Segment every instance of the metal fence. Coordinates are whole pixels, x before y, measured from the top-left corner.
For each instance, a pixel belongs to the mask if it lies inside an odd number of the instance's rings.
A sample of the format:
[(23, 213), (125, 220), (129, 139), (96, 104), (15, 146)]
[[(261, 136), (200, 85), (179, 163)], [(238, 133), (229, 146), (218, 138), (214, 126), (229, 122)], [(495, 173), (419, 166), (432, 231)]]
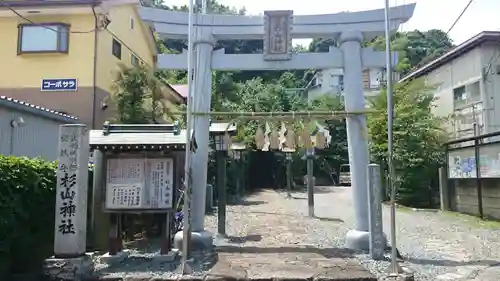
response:
[[(483, 219), (485, 215), (483, 205), (485, 199), (483, 191), (486, 181), (497, 183), (495, 179), (500, 179), (500, 131), (492, 133), (485, 134), (454, 140), (446, 143), (446, 166), (447, 178), (449, 182), (450, 190), (454, 190), (450, 196), (450, 201), (457, 197), (456, 193), (459, 186), (469, 185), (475, 188), (474, 196), (478, 195), (474, 207), (477, 203), (477, 214)], [(500, 197), (499, 199), (498, 204), (500, 207)], [(451, 202), (449, 206), (454, 206)], [(500, 187), (500, 180), (498, 182)]]

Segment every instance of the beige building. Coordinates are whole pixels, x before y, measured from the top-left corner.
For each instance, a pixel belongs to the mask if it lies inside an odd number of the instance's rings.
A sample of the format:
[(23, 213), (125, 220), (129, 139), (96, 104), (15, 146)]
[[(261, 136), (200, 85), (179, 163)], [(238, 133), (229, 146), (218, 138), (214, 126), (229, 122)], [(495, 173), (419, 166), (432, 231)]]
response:
[[(68, 0), (64, 1), (56, 0), (34, 1), (4, 0), (0, 6), (0, 60), (3, 67), (0, 77), (0, 95), (24, 101), (70, 115), (78, 117), (81, 122), (92, 128), (98, 128), (113, 115), (113, 107), (108, 105), (108, 97), (113, 91), (113, 83), (122, 66), (130, 67), (142, 64), (156, 69), (156, 57), (158, 52), (152, 30), (139, 16), (140, 0)], [(174, 106), (185, 101), (172, 87), (166, 85), (164, 89), (165, 105)]]

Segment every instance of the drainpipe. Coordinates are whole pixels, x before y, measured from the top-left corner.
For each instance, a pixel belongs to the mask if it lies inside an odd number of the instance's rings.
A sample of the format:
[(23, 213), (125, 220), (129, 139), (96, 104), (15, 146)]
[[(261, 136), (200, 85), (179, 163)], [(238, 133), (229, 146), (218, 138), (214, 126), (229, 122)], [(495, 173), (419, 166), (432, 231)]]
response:
[[(92, 129), (96, 129), (95, 128), (96, 117), (95, 119), (96, 112), (96, 103), (97, 91), (96, 87), (97, 73), (97, 51), (98, 29), (98, 18), (95, 9), (93, 5), (92, 10), (94, 17), (94, 45), (93, 68), (93, 87), (92, 110)], [(99, 188), (95, 186), (95, 179), (92, 186), (92, 197), (90, 207), (91, 211), (90, 220), (90, 232), (92, 236), (92, 245), (95, 246), (96, 236), (95, 225), (96, 212), (97, 208), (95, 207), (97, 198), (99, 198), (95, 193), (100, 192)], [(94, 163), (94, 176), (99, 176), (100, 174), (95, 172), (96, 168), (100, 168), (100, 164)]]
[(99, 30), (98, 29), (98, 17), (95, 10), (95, 6), (93, 6), (92, 9), (94, 17), (94, 46), (93, 67), (93, 88), (92, 109), (92, 129), (95, 129), (96, 117), (96, 110), (97, 88), (97, 58), (98, 34)]

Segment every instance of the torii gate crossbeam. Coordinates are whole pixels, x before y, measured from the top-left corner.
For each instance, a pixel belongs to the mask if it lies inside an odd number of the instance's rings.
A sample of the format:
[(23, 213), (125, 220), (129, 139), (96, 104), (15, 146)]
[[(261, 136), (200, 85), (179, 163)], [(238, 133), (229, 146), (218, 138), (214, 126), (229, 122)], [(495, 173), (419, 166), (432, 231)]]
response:
[[(302, 15), (294, 16), (291, 34), (293, 39), (306, 38), (335, 38), (347, 30), (353, 30), (362, 31), (365, 38), (369, 39), (384, 34), (384, 8), (366, 11), (356, 12), (343, 12), (334, 14), (312, 15)], [(203, 14), (197, 14), (196, 26), (210, 28), (213, 36), (220, 40), (233, 40), (240, 39), (245, 40), (262, 39), (265, 35), (264, 25), (265, 21), (263, 16), (250, 16)], [(173, 39), (187, 39), (188, 19), (187, 13), (144, 7), (140, 9), (141, 19), (151, 23), (155, 31), (165, 37)], [(416, 4), (409, 4), (390, 8), (390, 30), (396, 30), (403, 23), (410, 19)]]
[[(361, 47), (363, 40), (383, 35), (385, 31), (384, 9), (366, 11), (319, 15), (293, 16), (293, 11), (268, 11), (262, 16), (251, 16), (200, 14), (195, 15), (194, 42), (197, 61), (194, 78), (196, 95), (193, 101), (193, 112), (209, 112), (211, 101), (212, 70), (263, 70), (344, 68), (345, 107), (347, 111), (364, 111), (365, 105), (362, 71), (367, 68), (385, 68), (384, 53)], [(356, 220), (354, 229), (346, 235), (346, 247), (358, 249), (369, 249), (368, 199), (367, 172), (369, 161), (366, 115), (348, 115), (347, 123), (349, 159), (351, 167), (352, 187)], [(204, 222), (208, 152), (208, 134), (209, 122), (207, 116), (195, 116), (195, 129), (198, 151), (193, 154), (192, 169), (198, 171), (193, 175), (192, 204), (192, 242), (195, 246), (212, 244), (212, 236), (204, 230)], [(160, 36), (175, 39), (186, 39), (188, 35), (188, 14), (184, 13), (151, 8), (141, 8), (140, 13), (142, 19), (150, 24)], [(213, 50), (217, 40), (237, 40), (264, 39), (264, 54), (225, 54), (223, 50)], [(329, 53), (292, 53), (292, 38), (334, 38), (340, 43), (339, 48), (330, 48)], [(415, 3), (389, 8), (389, 30), (397, 30), (399, 25), (409, 20), (413, 14)], [(159, 67), (169, 69), (187, 69), (187, 54), (159, 54)], [(175, 244), (179, 249), (182, 242), (182, 233), (178, 233)]]

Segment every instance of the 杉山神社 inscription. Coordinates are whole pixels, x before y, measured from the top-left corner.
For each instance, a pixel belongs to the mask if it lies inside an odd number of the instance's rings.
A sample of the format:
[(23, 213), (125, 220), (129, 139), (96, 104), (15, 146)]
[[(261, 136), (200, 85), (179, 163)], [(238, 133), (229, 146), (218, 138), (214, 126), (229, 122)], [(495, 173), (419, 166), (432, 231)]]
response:
[(61, 125), (59, 135), (59, 150), (58, 161), (55, 224), (55, 238), (54, 251), (56, 256), (77, 256), (85, 253), (86, 226), (87, 208), (88, 160), (88, 150), (87, 131), (85, 125)]

